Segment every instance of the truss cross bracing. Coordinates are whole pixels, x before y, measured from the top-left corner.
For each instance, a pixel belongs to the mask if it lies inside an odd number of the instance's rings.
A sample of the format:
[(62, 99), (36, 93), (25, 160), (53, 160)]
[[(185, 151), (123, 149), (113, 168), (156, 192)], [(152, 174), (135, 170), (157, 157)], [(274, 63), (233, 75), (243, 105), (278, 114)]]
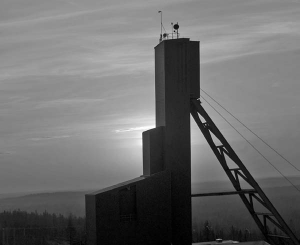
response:
[[(278, 240), (282, 244), (287, 244), (300, 245), (300, 242), (289, 227), (268, 198), (242, 162), (207, 113), (202, 106), (199, 99), (191, 99), (191, 114), (202, 133), (207, 141), (234, 187), (236, 191), (200, 194), (193, 194), (192, 197), (203, 196), (213, 196), (238, 194), (254, 220), (268, 242), (272, 244), (278, 244)], [(282, 236), (272, 234), (268, 226), (269, 222), (286, 235)], [(245, 181), (253, 189), (243, 189), (241, 185), (241, 181)], [(256, 209), (257, 204), (263, 206), (267, 212), (258, 212)], [(230, 167), (227, 160), (229, 160), (235, 164), (235, 167)], [(213, 137), (214, 137), (221, 143), (218, 145), (216, 144)]]

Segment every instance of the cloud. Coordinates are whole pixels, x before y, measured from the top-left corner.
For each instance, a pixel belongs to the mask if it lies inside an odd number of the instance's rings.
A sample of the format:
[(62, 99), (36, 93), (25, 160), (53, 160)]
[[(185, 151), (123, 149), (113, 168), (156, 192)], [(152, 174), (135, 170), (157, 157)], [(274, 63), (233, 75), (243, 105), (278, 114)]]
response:
[(71, 5), (78, 7), (82, 7), (82, 6), (75, 2), (76, 1), (66, 0), (58, 0), (64, 2), (65, 2)]
[(5, 27), (22, 26), (31, 24), (35, 24), (40, 22), (51, 21), (63, 20), (64, 19), (75, 17), (91, 13), (100, 12), (98, 11), (103, 11), (103, 9), (97, 9), (95, 10), (78, 11), (74, 12), (61, 14), (49, 16), (42, 17), (38, 17), (30, 19), (17, 20), (17, 21), (4, 22), (0, 23), (0, 27)]
[[(81, 171), (73, 171), (80, 176), (86, 175), (88, 180), (99, 181), (99, 176), (92, 173), (105, 172), (108, 181), (115, 172), (125, 173), (124, 169), (115, 170), (117, 163), (123, 163), (124, 154), (115, 154), (116, 148), (137, 145), (141, 140), (141, 132), (150, 128), (155, 124), (154, 111), (154, 73), (153, 48), (157, 43), (160, 30), (160, 17), (157, 11), (164, 10), (164, 23), (166, 27), (173, 21), (179, 21), (182, 37), (189, 37), (193, 40), (200, 40), (201, 62), (210, 64), (201, 68), (202, 86), (207, 86), (219, 96), (224, 97), (224, 105), (228, 104), (240, 111), (243, 103), (231, 103), (233, 94), (249, 107), (246, 120), (258, 121), (261, 132), (268, 121), (262, 122), (263, 117), (253, 109), (258, 109), (281, 87), (292, 92), (297, 96), (295, 85), (289, 87), (285, 78), (298, 77), (294, 70), (289, 70), (297, 61), (298, 57), (289, 63), (291, 55), (283, 61), (283, 55), (278, 54), (281, 66), (276, 66), (274, 56), (250, 55), (299, 47), (299, 11), (290, 1), (279, 3), (279, 1), (233, 1), (220, 0), (186, 1), (182, 0), (126, 1), (103, 1), (91, 0), (83, 2), (79, 0), (28, 0), (31, 4), (26, 4), (21, 0), (11, 1), (5, 0), (8, 4), (0, 9), (0, 32), (3, 37), (0, 41), (1, 60), (0, 65), (1, 91), (0, 112), (3, 117), (1, 124), (1, 132), (4, 136), (2, 149), (16, 149), (17, 154), (5, 157), (6, 151), (2, 150), (2, 158), (10, 158), (21, 165), (9, 178), (2, 174), (1, 179), (13, 187), (11, 180), (20, 171), (16, 183), (26, 182), (23, 171), (38, 185), (46, 178), (50, 178), (49, 171), (42, 171), (45, 163), (63, 163), (53, 169), (61, 174), (59, 178), (70, 182), (70, 187), (77, 181), (69, 181), (69, 165), (86, 163), (98, 168), (88, 168), (85, 164)], [(289, 73), (281, 78), (272, 79), (272, 83), (268, 83), (268, 94), (261, 100), (254, 99), (251, 95), (249, 88), (265, 84), (268, 78), (258, 80), (268, 67), (277, 67)], [(125, 154), (141, 154), (140, 148), (131, 151), (126, 148)], [(192, 138), (192, 145), (202, 144), (203, 139)], [(271, 84), (275, 85), (281, 80), (286, 82), (282, 86), (270, 89)], [(130, 162), (140, 161), (142, 156), (132, 158), (124, 157)], [(223, 126), (232, 140), (236, 139), (232, 132)], [(277, 116), (280, 108), (271, 103)], [(250, 105), (252, 101), (262, 101), (255, 107)], [(287, 96), (279, 102), (283, 104), (292, 96)], [(231, 79), (235, 81), (239, 80), (242, 84), (229, 83)], [(231, 62), (216, 63), (230, 58)], [(38, 173), (41, 182), (33, 178)], [(201, 159), (204, 149), (195, 160)], [(125, 168), (131, 172), (137, 168)], [(298, 105), (295, 99), (291, 105)], [(268, 109), (268, 115), (274, 112)], [(105, 164), (110, 171), (105, 171)], [(295, 125), (285, 128), (293, 129)], [(246, 100), (248, 95), (252, 100)], [(230, 68), (230, 63), (235, 65)]]
[(127, 128), (114, 130), (115, 133), (122, 133), (136, 131), (144, 131), (150, 129), (154, 127), (154, 125), (149, 125), (151, 126), (145, 126), (137, 127)]
[(1, 152), (0, 150), (0, 155), (10, 155), (14, 153), (15, 152), (9, 151), (3, 151)]
[(31, 138), (28, 140), (35, 141), (40, 141), (47, 140), (60, 139), (69, 138), (73, 136), (71, 135), (61, 135), (57, 136), (51, 136), (39, 137)]
[[(206, 63), (217, 62), (260, 53), (278, 52), (286, 50), (292, 50), (298, 47), (296, 45), (297, 40), (300, 41), (300, 23), (288, 21), (286, 22), (281, 22), (265, 23), (239, 27), (233, 27), (221, 25), (215, 27), (216, 29), (221, 28), (228, 29), (227, 34), (211, 37), (207, 40), (201, 43), (201, 56), (202, 54), (201, 62)], [(278, 38), (281, 36), (285, 38), (282, 39)], [(233, 32), (230, 30), (232, 29), (236, 30)], [(293, 39), (295, 40), (293, 45)]]
[[(38, 13), (34, 12), (28, 14), (25, 18), (19, 19), (12, 21), (6, 22), (4, 21), (0, 22), (0, 27), (24, 26), (29, 25), (34, 25), (38, 23), (49, 22), (63, 20), (71, 18), (80, 17), (83, 15), (87, 15), (96, 13), (101, 19), (100, 11), (103, 17), (108, 17), (113, 15), (110, 14), (114, 13), (114, 19), (116, 14), (123, 15), (124, 11), (128, 11), (129, 14), (131, 11), (135, 12), (140, 9), (141, 10), (151, 7), (161, 5), (159, 6), (166, 5), (170, 3), (178, 3), (183, 2), (182, 0), (172, 1), (168, 0), (162, 4), (160, 0), (150, 1), (131, 1), (125, 3), (121, 1), (116, 1), (112, 3), (106, 4), (102, 1), (98, 3), (96, 2), (89, 4), (90, 3), (81, 4), (81, 2), (77, 3), (77, 1), (63, 0), (59, 2), (66, 2), (68, 6), (63, 6), (61, 10), (57, 10), (56, 3), (46, 6), (49, 8), (43, 8), (42, 3), (44, 1), (39, 1), (35, 3), (40, 10)], [(80, 8), (84, 8), (84, 10), (77, 10), (72, 12), (68, 7), (70, 5), (76, 6), (76, 9)], [(9, 8), (6, 10), (11, 11), (11, 9)], [(60, 12), (65, 11), (64, 14)]]
[(259, 26), (256, 31), (259, 34), (263, 34), (270, 35), (279, 34), (296, 35), (300, 35), (299, 30), (300, 32), (300, 23), (296, 22), (288, 21), (284, 22), (280, 22), (276, 21), (278, 22), (267, 23)]
[(49, 108), (53, 107), (66, 106), (78, 106), (78, 104), (88, 104), (102, 102), (105, 100), (103, 99), (97, 98), (93, 99), (85, 98), (74, 98), (70, 99), (61, 99), (46, 101), (40, 103), (36, 108), (37, 109)]

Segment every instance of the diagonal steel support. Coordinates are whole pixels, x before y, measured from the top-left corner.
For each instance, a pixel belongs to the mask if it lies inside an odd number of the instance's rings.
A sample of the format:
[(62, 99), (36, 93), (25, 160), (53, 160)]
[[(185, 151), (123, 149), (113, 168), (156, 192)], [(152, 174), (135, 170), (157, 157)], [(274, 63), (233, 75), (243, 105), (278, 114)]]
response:
[[(249, 212), (268, 242), (275, 245), (276, 243), (276, 236), (271, 234), (270, 233), (266, 222), (269, 221), (275, 225), (287, 236), (283, 236), (294, 245), (300, 245), (299, 241), (281, 216), (250, 173), (227, 141), (209, 116), (202, 106), (200, 101), (196, 99), (191, 99), (191, 114), (202, 133), (216, 156), (235, 189), (237, 194), (239, 195)], [(241, 189), (239, 176), (249, 184), (256, 192), (246, 192)], [(255, 200), (267, 209), (269, 213), (265, 213), (255, 212), (253, 202)], [(226, 157), (229, 157), (237, 166), (238, 168), (230, 169), (226, 161)], [(213, 140), (212, 134), (222, 143), (218, 147)], [(245, 197), (248, 193), (249, 198)]]

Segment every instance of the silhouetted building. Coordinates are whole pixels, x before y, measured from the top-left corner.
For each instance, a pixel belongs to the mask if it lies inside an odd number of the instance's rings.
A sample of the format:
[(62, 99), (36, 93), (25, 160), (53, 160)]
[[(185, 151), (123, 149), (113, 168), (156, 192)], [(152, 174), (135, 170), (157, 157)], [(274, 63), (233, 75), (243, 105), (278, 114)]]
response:
[(156, 128), (143, 132), (143, 175), (135, 179), (86, 195), (86, 209), (87, 239), (88, 245), (105, 244), (126, 244), (130, 245), (163, 244), (184, 245), (192, 244), (191, 209), (191, 158), (190, 135), (190, 97), (200, 98), (199, 67), (199, 41), (191, 41), (186, 38), (161, 41), (155, 48), (155, 74)]

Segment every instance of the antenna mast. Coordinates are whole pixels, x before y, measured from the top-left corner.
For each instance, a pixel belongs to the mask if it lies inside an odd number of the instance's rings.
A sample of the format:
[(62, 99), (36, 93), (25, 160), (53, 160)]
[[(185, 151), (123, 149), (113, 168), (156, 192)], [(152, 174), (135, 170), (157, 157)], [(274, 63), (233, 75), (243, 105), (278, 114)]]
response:
[[(171, 23), (172, 27), (172, 31), (171, 33), (167, 33), (163, 25), (162, 16), (162, 11), (158, 11), (159, 14), (160, 12), (161, 18), (161, 31), (160, 35), (159, 42), (163, 42), (161, 41), (169, 39), (169, 34), (172, 34), (172, 39), (174, 38), (174, 34), (177, 39), (180, 37), (179, 36), (179, 31), (178, 33), (179, 26), (178, 22), (175, 24)], [(164, 29), (164, 34), (163, 32)]]
[(161, 30), (159, 42), (163, 41), (162, 40), (162, 30), (163, 26), (162, 21), (162, 11), (158, 11), (159, 14), (160, 12), (161, 18)]

